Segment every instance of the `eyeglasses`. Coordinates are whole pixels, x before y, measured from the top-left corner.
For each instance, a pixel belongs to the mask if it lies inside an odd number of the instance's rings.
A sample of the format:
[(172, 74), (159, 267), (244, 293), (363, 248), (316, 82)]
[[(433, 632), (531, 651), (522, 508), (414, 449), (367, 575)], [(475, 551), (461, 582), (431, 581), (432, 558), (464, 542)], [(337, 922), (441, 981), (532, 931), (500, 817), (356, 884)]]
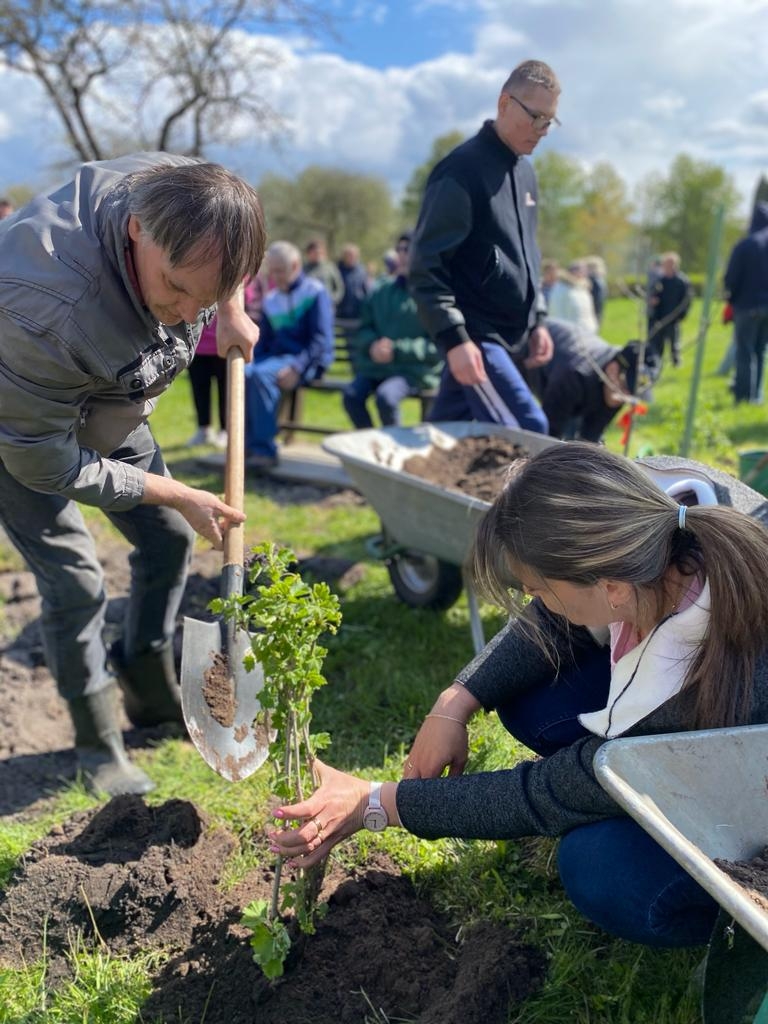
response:
[(512, 94), (508, 93), (509, 98), (515, 101), (531, 119), (534, 129), (541, 132), (547, 130), (553, 123), (561, 128), (561, 123), (556, 116), (548, 117), (544, 114), (534, 111)]

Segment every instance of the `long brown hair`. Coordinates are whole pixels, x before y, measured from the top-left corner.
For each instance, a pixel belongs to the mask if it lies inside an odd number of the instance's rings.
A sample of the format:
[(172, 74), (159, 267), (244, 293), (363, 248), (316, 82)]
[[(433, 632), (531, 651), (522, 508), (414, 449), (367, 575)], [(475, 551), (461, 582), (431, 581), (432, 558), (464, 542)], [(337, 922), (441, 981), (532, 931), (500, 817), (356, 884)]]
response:
[(749, 714), (756, 658), (768, 645), (768, 530), (756, 520), (729, 507), (698, 505), (687, 508), (684, 529), (678, 526), (678, 505), (631, 461), (595, 445), (573, 442), (552, 446), (512, 467), (508, 483), (479, 523), (470, 559), (477, 590), (508, 609), (513, 606), (514, 566), (527, 566), (542, 577), (587, 586), (605, 578), (632, 584), (639, 599), (662, 607), (665, 573), (672, 565), (685, 576), (700, 574), (710, 583), (711, 617), (703, 642), (687, 673), (684, 687), (696, 689), (695, 728), (717, 727), (745, 723)]

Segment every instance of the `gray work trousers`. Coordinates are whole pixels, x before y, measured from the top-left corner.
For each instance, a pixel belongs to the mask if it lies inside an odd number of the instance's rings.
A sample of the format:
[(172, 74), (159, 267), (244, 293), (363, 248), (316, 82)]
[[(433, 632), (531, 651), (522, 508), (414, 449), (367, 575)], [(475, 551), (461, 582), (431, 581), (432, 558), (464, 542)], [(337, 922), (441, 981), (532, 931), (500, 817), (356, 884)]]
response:
[[(103, 633), (107, 598), (96, 546), (77, 505), (64, 497), (32, 491), (12, 477), (0, 461), (0, 522), (35, 576), (42, 602), (41, 623), (46, 662), (65, 700), (97, 692), (111, 682)], [(134, 548), (129, 557), (131, 584), (123, 632), (123, 654), (126, 661), (171, 642), (191, 556), (194, 533), (181, 514), (167, 507), (138, 505), (126, 511), (104, 513)], [(111, 456), (158, 475), (169, 475), (149, 427), (144, 424), (130, 435), (127, 443)]]

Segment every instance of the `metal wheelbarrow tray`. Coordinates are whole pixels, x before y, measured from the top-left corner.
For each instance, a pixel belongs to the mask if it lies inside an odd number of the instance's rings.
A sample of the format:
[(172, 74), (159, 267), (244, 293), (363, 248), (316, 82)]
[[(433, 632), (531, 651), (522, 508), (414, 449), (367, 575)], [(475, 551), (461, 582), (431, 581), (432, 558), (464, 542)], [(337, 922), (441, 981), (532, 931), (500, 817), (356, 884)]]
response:
[(608, 741), (598, 751), (593, 762), (599, 783), (715, 900), (722, 909), (710, 943), (703, 996), (703, 1011), (705, 1024), (740, 1024), (744, 1021), (768, 1023), (768, 913), (747, 890), (714, 863), (716, 858), (731, 861), (750, 861), (768, 845), (768, 724), (652, 736), (620, 738)]
[(488, 423), (468, 422), (450, 422), (437, 424), (423, 424), (410, 428), (395, 427), (360, 430), (331, 435), (323, 441), (323, 448), (338, 457), (355, 484), (379, 516), (388, 534), (403, 547), (428, 554), (460, 567), (466, 558), (476, 524), (490, 503), (457, 491), (449, 490), (429, 481), (402, 471), (403, 463), (415, 455), (427, 455), (433, 446), (448, 448), (464, 437), (499, 435), (527, 449), (533, 454), (559, 441), (547, 436)]

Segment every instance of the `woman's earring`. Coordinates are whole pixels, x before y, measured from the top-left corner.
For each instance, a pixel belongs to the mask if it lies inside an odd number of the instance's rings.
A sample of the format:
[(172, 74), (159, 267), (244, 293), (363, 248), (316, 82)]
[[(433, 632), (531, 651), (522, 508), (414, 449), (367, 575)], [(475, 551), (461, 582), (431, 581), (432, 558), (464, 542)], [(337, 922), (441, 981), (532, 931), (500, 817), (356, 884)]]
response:
[(612, 610), (616, 610), (618, 606), (612, 602), (609, 602), (610, 606), (610, 607)]

